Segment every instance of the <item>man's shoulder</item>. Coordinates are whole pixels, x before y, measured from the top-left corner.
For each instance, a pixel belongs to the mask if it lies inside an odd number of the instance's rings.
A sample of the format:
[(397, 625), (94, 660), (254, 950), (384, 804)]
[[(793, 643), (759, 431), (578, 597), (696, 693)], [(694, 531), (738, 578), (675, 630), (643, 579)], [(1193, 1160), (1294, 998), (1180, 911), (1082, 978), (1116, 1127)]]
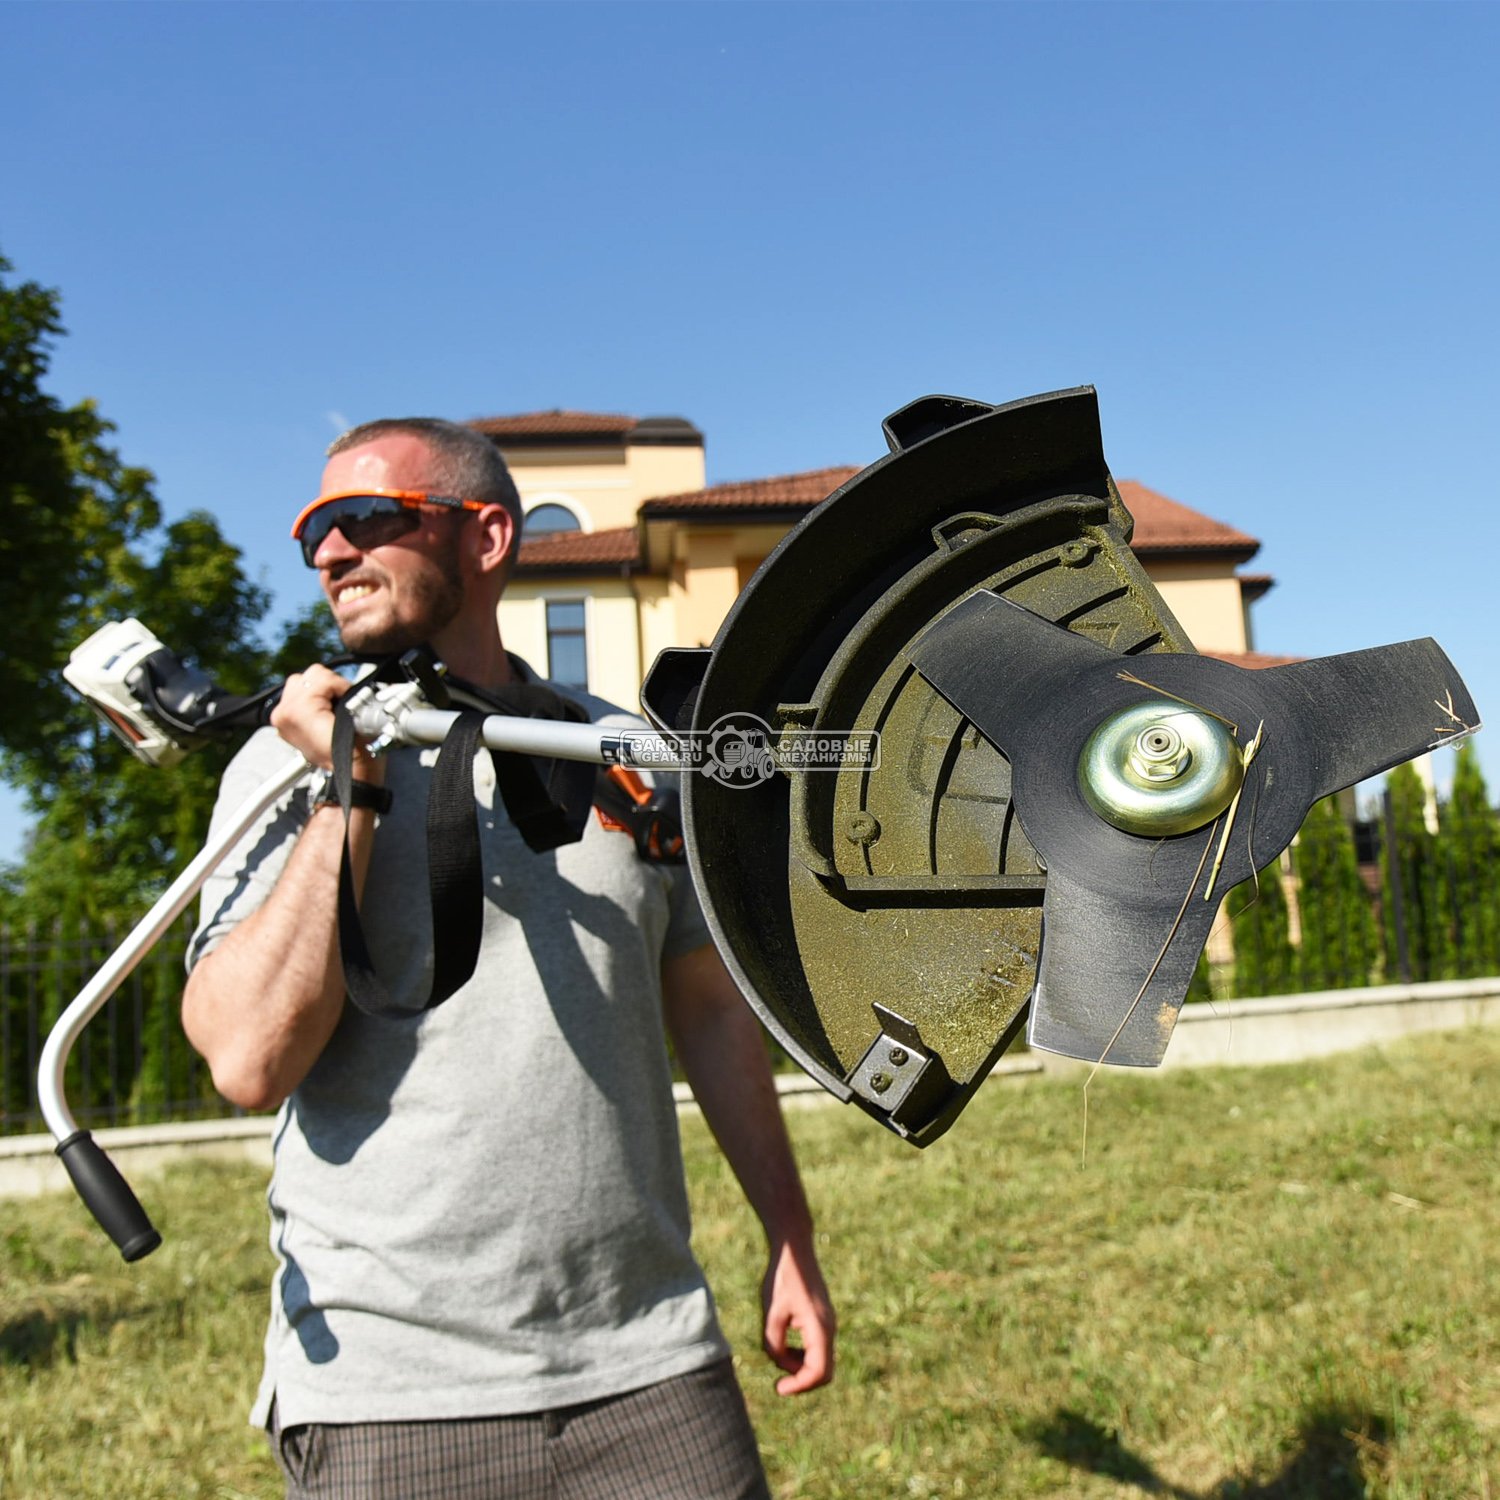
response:
[(258, 775), (264, 778), (279, 770), (292, 760), (300, 757), (299, 752), (287, 743), (273, 727), (263, 726), (255, 731), (236, 752), (228, 763), (224, 778)]
[(546, 680), (543, 684), (583, 708), (592, 723), (624, 728), (647, 728), (646, 721), (637, 713), (631, 712), (608, 700), (582, 689), (561, 686)]
[(640, 714), (624, 708), (584, 688), (562, 684), (546, 678), (521, 657), (509, 652), (511, 662), (523, 682), (547, 689), (583, 708), (592, 723), (624, 728), (645, 728), (649, 727)]
[(222, 816), (243, 805), (250, 796), (285, 771), (289, 764), (303, 760), (299, 753), (286, 743), (273, 728), (264, 727), (255, 731), (231, 758), (220, 777), (215, 817)]

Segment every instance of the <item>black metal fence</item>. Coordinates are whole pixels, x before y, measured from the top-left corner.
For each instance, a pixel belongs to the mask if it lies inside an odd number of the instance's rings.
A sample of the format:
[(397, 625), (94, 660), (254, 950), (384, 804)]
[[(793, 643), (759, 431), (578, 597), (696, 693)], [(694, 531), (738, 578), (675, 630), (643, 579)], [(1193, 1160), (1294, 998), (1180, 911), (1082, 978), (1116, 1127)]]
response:
[[(207, 1069), (185, 1039), (177, 1018), (184, 978), (183, 957), (192, 922), (185, 916), (136, 968), (78, 1040), (69, 1063), (64, 1085), (69, 1104), (80, 1125), (91, 1127), (226, 1115), (236, 1112), (215, 1093)], [(36, 1077), (43, 1043), (57, 1018), (124, 938), (129, 928), (75, 929), (35, 924), (22, 928), (0, 927), (0, 1133), (36, 1132), (45, 1128), (37, 1103)]]
[(1289, 849), (1251, 885), (1231, 891), (1190, 998), (1219, 1000), (1264, 995), (1500, 976), (1500, 826), (1492, 816), (1463, 824), (1446, 805), (1438, 810), (1438, 829), (1429, 828), (1425, 815), (1404, 825), (1387, 800), (1351, 827), (1324, 804), (1315, 809)]

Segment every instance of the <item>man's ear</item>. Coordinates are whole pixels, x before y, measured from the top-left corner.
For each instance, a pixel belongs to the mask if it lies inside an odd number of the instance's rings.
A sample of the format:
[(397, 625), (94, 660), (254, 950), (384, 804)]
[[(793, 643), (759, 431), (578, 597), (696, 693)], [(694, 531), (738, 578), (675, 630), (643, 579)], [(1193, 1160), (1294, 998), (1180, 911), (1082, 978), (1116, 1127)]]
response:
[(492, 503), (477, 512), (476, 521), (475, 561), (480, 572), (489, 574), (506, 565), (518, 547), (518, 530), (510, 511), (504, 506)]

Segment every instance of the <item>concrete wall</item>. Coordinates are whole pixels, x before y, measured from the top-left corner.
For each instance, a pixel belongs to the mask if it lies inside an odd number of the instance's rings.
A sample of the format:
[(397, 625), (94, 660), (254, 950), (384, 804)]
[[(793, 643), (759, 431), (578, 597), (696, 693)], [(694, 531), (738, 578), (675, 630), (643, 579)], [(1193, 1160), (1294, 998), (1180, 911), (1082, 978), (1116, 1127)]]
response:
[(1168, 1049), (1162, 1071), (1211, 1065), (1259, 1065), (1306, 1060), (1428, 1032), (1500, 1025), (1500, 976), (1481, 980), (1438, 982), (1252, 999), (1186, 1007)]
[[(1500, 1025), (1500, 980), (1499, 976), (1477, 980), (1388, 986), (1191, 1005), (1184, 1008), (1160, 1069), (1131, 1070), (1147, 1077), (1159, 1077), (1173, 1071), (1204, 1066), (1255, 1066), (1311, 1060), (1364, 1046), (1386, 1044), (1421, 1033)], [(1090, 1070), (1089, 1063), (1041, 1054), (1047, 1073), (1066, 1075)]]
[[(99, 1130), (93, 1136), (130, 1183), (187, 1158), (254, 1162), (270, 1168), (272, 1117), (260, 1116)], [(0, 1197), (26, 1197), (72, 1188), (66, 1172), (55, 1154), (55, 1142), (49, 1134), (0, 1138)]]

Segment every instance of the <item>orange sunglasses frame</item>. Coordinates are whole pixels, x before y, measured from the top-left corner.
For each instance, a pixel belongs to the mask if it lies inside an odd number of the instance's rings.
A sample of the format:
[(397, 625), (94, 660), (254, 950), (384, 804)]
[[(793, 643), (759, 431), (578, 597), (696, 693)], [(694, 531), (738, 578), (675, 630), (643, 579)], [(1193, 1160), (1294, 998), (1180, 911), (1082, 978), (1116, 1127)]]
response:
[(450, 511), (457, 509), (479, 511), (486, 507), (484, 502), (452, 496), (435, 495), (429, 492), (382, 489), (370, 487), (363, 487), (320, 496), (304, 508), (296, 517), (291, 532), (292, 539), (299, 539), (307, 522), (315, 511), (328, 504), (341, 499), (371, 496), (395, 499), (406, 508), (419, 509), (428, 506)]

